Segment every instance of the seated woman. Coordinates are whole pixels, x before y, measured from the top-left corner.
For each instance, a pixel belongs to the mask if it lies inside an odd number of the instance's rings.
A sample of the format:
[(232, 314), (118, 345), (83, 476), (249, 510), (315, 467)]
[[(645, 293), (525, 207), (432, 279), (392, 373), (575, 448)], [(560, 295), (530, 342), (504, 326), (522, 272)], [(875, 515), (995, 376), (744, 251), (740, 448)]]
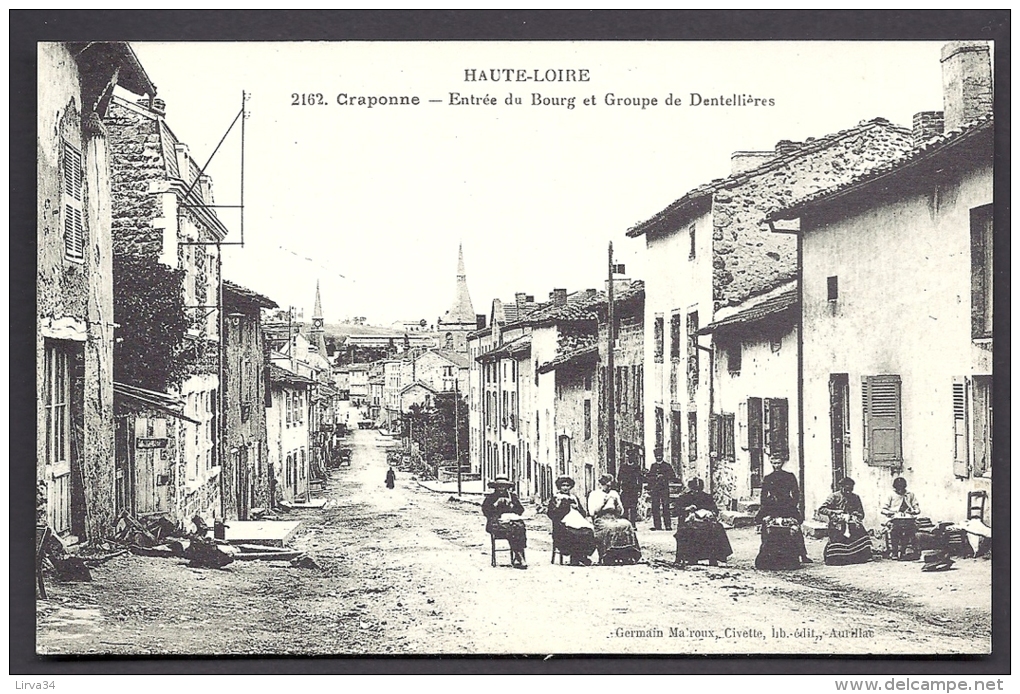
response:
[(625, 512), (619, 493), (611, 488), (615, 479), (610, 475), (603, 475), (600, 479), (600, 488), (592, 491), (588, 498), (588, 508), (594, 523), (595, 542), (599, 553), (599, 563), (603, 565), (618, 564), (634, 564), (640, 559), (641, 555), (637, 537), (632, 524), (624, 516)]
[(864, 514), (863, 505), (859, 496), (853, 493), (855, 481), (845, 476), (839, 483), (839, 489), (828, 497), (818, 511), (818, 515), (828, 519), (828, 542), (824, 550), (824, 563), (837, 566), (870, 562), (872, 549), (870, 538), (863, 524)]
[(525, 558), (526, 538), (526, 531), (524, 523), (519, 517), (525, 510), (516, 493), (511, 490), (513, 484), (507, 477), (497, 477), (487, 484), (493, 491), (484, 498), (482, 505), (482, 511), (486, 518), (486, 531), (497, 539), (506, 539), (510, 546), (513, 567), (520, 569), (528, 569)]
[(754, 566), (760, 570), (786, 570), (799, 568), (802, 560), (808, 562), (801, 525), (803, 518), (799, 505), (799, 484), (794, 474), (782, 470), (785, 461), (779, 458), (772, 458), (773, 471), (762, 480), (760, 509), (755, 520), (760, 524), (761, 544)]
[(547, 513), (552, 521), (552, 530), (554, 546), (561, 554), (570, 556), (570, 565), (591, 565), (590, 556), (595, 550), (594, 530), (581, 501), (572, 491), (576, 483), (569, 477), (561, 477), (556, 480), (557, 491), (550, 500)]
[(882, 515), (887, 518), (886, 525), (889, 538), (889, 549), (891, 558), (905, 560), (916, 559), (919, 554), (916, 537), (917, 529), (917, 518), (920, 513), (919, 505), (913, 493), (907, 491), (907, 481), (902, 477), (896, 477), (893, 482), (893, 492), (886, 501), (881, 510)]
[(732, 549), (725, 531), (718, 519), (718, 509), (711, 495), (705, 492), (703, 479), (694, 478), (688, 482), (688, 491), (679, 498), (678, 528), (676, 534), (676, 564), (681, 566), (706, 559), (712, 567), (721, 562), (725, 562), (732, 553)]

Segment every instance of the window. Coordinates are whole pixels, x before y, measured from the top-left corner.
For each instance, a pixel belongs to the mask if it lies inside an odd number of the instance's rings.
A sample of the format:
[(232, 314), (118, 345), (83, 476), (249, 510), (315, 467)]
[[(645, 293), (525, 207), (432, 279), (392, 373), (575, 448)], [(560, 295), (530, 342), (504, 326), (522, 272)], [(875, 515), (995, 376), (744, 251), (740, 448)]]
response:
[(208, 393), (208, 418), (207, 423), (208, 431), (206, 439), (210, 446), (207, 452), (207, 469), (217, 465), (219, 461), (216, 457), (218, 449), (217, 443), (218, 433), (218, 391), (214, 389)]
[(971, 379), (966, 377), (954, 377), (952, 392), (952, 402), (954, 437), (954, 476), (961, 478), (973, 476), (982, 477), (990, 474), (990, 468), (992, 412), (992, 384), (990, 376), (975, 376)]
[(763, 428), (764, 440), (764, 452), (771, 459), (789, 460), (789, 425), (788, 400), (784, 398), (769, 398), (764, 400), (763, 412), (764, 424)]
[(972, 432), (973, 436), (972, 457), (972, 472), (975, 477), (983, 477), (991, 474), (992, 432), (993, 423), (992, 376), (974, 376), (972, 382)]
[(640, 423), (643, 412), (643, 364), (635, 365), (633, 370), (634, 380), (634, 412), (636, 421)]
[(664, 317), (661, 315), (656, 315), (654, 319), (654, 337), (653, 358), (655, 363), (662, 363), (664, 354)]
[(864, 427), (863, 451), (865, 464), (899, 469), (902, 463), (901, 381), (899, 375), (879, 375), (862, 377), (862, 392)]
[(838, 298), (838, 276), (831, 276), (827, 278), (827, 300), (834, 303)]
[(63, 182), (62, 189), (63, 221), (65, 252), (66, 257), (73, 260), (83, 260), (85, 247), (83, 207), (83, 163), (81, 151), (65, 140), (63, 144), (62, 162), (63, 166)]
[(664, 410), (660, 407), (655, 407), (655, 447), (656, 451), (662, 451), (664, 447)]
[(691, 225), (688, 230), (689, 238), (689, 259), (694, 260), (696, 257), (696, 229), (695, 225)]
[(45, 401), (46, 465), (60, 467), (69, 465), (70, 417), (69, 412), (70, 388), (69, 354), (55, 343), (47, 341), (45, 351), (44, 376)]
[(699, 323), (698, 318), (698, 312), (687, 313), (686, 325), (687, 329), (687, 377), (688, 395), (689, 399), (693, 399), (699, 382), (699, 354), (697, 338), (698, 327)]
[(742, 344), (739, 340), (726, 347), (725, 351), (727, 356), (727, 369), (730, 374), (739, 374), (742, 366)]
[(716, 459), (733, 460), (735, 456), (735, 415), (723, 413), (718, 415), (713, 415), (710, 421), (709, 452), (711, 458)]
[(592, 438), (591, 399), (585, 399), (583, 403), (584, 431), (584, 439), (589, 440)]
[(680, 357), (680, 347), (681, 325), (682, 318), (680, 314), (673, 314), (671, 317), (671, 343), (670, 356), (672, 361), (678, 361)]
[(691, 461), (697, 461), (697, 414), (694, 410), (687, 414), (688, 430), (688, 459)]
[(993, 227), (992, 204), (970, 210), (971, 244), (971, 279), (972, 287), (971, 296), (972, 338), (992, 337), (993, 329)]

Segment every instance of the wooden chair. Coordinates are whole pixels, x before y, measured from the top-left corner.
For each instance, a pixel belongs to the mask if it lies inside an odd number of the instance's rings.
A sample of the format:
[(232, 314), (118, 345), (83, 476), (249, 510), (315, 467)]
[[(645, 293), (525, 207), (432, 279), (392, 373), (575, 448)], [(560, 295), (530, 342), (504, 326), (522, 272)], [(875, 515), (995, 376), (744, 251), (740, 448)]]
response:
[[(496, 559), (497, 552), (511, 552), (511, 550), (508, 539), (504, 537), (498, 537), (490, 532), (491, 548), (491, 566), (493, 567), (497, 566), (497, 557)], [(498, 539), (506, 542), (506, 548), (499, 548), (496, 543)]]
[(983, 490), (968, 492), (967, 503), (967, 513), (966, 520), (976, 519), (984, 524), (984, 518), (987, 500), (987, 492)]

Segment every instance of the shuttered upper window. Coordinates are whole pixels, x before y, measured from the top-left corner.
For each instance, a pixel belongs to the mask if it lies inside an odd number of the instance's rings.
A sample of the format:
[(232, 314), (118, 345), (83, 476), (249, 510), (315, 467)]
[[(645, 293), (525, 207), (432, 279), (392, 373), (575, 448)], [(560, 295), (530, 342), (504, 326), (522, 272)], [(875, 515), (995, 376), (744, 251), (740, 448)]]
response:
[(865, 463), (876, 466), (900, 467), (903, 461), (902, 448), (901, 393), (901, 383), (899, 375), (878, 375), (862, 377), (862, 391), (864, 426), (864, 438), (863, 447)]
[(63, 144), (62, 163), (63, 172), (62, 187), (62, 210), (65, 253), (66, 257), (73, 260), (83, 260), (85, 247), (83, 208), (84, 189), (82, 152), (65, 140)]

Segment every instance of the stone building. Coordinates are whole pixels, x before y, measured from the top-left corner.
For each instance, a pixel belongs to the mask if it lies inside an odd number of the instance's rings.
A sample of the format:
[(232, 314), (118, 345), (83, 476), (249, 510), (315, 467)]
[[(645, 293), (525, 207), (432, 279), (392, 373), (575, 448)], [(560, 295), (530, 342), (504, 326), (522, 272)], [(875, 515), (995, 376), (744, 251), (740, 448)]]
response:
[(165, 104), (159, 99), (145, 99), (135, 103), (114, 95), (109, 110), (109, 134), (113, 200), (112, 213), (113, 246), (115, 255), (149, 259), (184, 272), (183, 289), (185, 309), (190, 320), (181, 357), (187, 364), (183, 380), (173, 394), (185, 400), (184, 414), (190, 419), (179, 428), (178, 459), (173, 462), (172, 482), (176, 501), (171, 512), (176, 521), (186, 521), (197, 514), (207, 518), (222, 515), (221, 473), (224, 455), (222, 450), (221, 419), (224, 403), (220, 379), (222, 313), (220, 245), (228, 232), (213, 208), (212, 183), (167, 124)]
[[(701, 477), (710, 488), (714, 481), (709, 442), (712, 416), (732, 413), (719, 412), (714, 402), (715, 379), (710, 362), (714, 349), (711, 335), (700, 335), (701, 328), (713, 321), (717, 311), (778, 287), (797, 276), (796, 240), (792, 237), (771, 233), (762, 220), (766, 214), (803, 195), (850, 180), (876, 163), (898, 157), (910, 148), (910, 132), (879, 118), (838, 133), (800, 143), (780, 141), (773, 151), (733, 153), (731, 176), (695, 188), (661, 211), (626, 232), (630, 237), (645, 237), (648, 262), (645, 291), (645, 326), (651, 326), (653, 339), (645, 342), (644, 377), (644, 411), (654, 424), (644, 429), (646, 463), (658, 446), (682, 478)], [(798, 403), (787, 402), (788, 421), (797, 421)], [(776, 446), (775, 457), (789, 456), (789, 446)]]
[(879, 521), (878, 508), (890, 491), (892, 478), (902, 474), (918, 498), (922, 513), (936, 522), (966, 520), (970, 494), (989, 503), (992, 487), (993, 207), (993, 162), (992, 77), (987, 43), (960, 42), (943, 47), (944, 133), (939, 127), (941, 113), (923, 113), (915, 117), (915, 147), (899, 157), (771, 211), (767, 219), (778, 231), (794, 232), (804, 267), (801, 285), (803, 427), (802, 461), (807, 510), (817, 508), (836, 481), (847, 475), (854, 477), (871, 526)]
[(98, 543), (111, 530), (117, 510), (114, 452), (113, 353), (114, 340), (111, 217), (110, 142), (107, 123), (112, 93), (116, 85), (140, 95), (155, 95), (155, 88), (128, 44), (120, 42), (38, 43), (37, 190), (37, 311), (36, 346), (38, 523), (45, 523), (60, 536)]
[[(797, 281), (791, 280), (763, 293), (748, 298), (739, 304), (718, 309), (712, 322), (699, 331), (699, 335), (711, 335), (712, 347), (710, 368), (714, 385), (712, 411), (707, 443), (713, 491), (720, 505), (748, 516), (755, 512), (763, 477), (772, 471), (769, 462), (772, 456), (795, 461), (800, 460), (796, 421), (790, 419), (790, 403), (797, 403), (798, 328), (799, 310)], [(729, 516), (734, 523), (737, 516)]]
[(273, 502), (303, 500), (308, 498), (310, 486), (310, 440), (309, 436), (310, 394), (315, 381), (275, 364), (270, 364), (268, 371), (269, 396), (266, 402), (266, 412), (270, 494)]
[(639, 467), (645, 467), (644, 354), (645, 331), (644, 318), (644, 281), (614, 280), (614, 312), (615, 334), (613, 343), (614, 365), (614, 435), (615, 455), (607, 455), (609, 439), (608, 432), (608, 398), (607, 375), (609, 342), (608, 297), (603, 295), (596, 307), (598, 315), (598, 368), (596, 385), (597, 401), (597, 421), (600, 468), (598, 474), (616, 474), (620, 463), (626, 460), (634, 460)]
[(266, 421), (266, 384), (267, 350), (261, 326), (261, 309), (277, 308), (275, 301), (225, 279), (223, 283), (223, 304), (226, 317), (224, 332), (224, 352), (222, 376), (224, 408), (222, 420), (224, 457), (222, 475), (223, 514), (226, 519), (248, 520), (251, 508), (268, 508), (271, 502)]

